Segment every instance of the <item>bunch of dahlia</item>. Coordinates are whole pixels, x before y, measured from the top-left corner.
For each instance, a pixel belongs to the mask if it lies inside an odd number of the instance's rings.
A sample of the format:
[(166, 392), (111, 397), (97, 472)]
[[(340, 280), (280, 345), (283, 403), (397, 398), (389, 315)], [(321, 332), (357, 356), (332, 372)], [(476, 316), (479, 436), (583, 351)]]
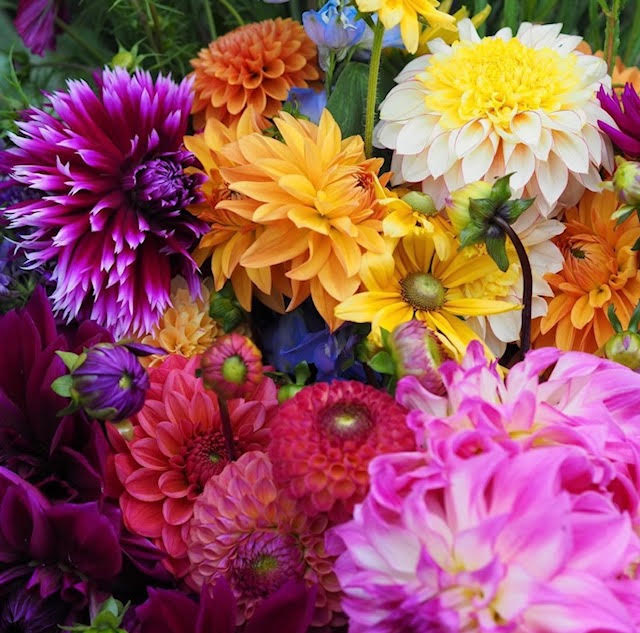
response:
[(83, 81), (68, 81), (68, 90), (50, 94), (48, 108), (28, 110), (13, 140), (16, 146), (2, 153), (2, 162), (15, 180), (43, 193), (42, 198), (13, 205), (5, 211), (13, 227), (22, 233), (22, 246), (33, 264), (55, 261), (51, 279), (57, 285), (53, 294), (54, 308), (68, 319), (86, 315), (118, 334), (148, 332), (169, 305), (170, 279), (177, 273), (184, 275), (194, 296), (198, 293), (197, 266), (188, 252), (207, 227), (183, 209), (201, 198), (198, 189), (203, 177), (197, 173), (185, 173), (185, 168), (195, 164), (193, 156), (182, 147), (192, 99), (190, 80), (178, 84), (161, 75), (154, 81), (148, 72), (137, 71), (131, 76), (123, 69), (104, 70), (98, 79), (98, 95)]

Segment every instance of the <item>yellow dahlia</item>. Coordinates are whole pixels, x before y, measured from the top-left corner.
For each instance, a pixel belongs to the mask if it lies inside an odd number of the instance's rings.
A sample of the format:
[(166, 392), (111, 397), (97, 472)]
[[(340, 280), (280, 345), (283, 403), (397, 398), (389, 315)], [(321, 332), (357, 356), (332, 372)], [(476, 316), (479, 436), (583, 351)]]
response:
[[(189, 211), (209, 224), (211, 229), (201, 240), (193, 255), (199, 266), (211, 256), (211, 268), (216, 291), (221, 290), (225, 283), (230, 280), (237, 298), (244, 309), (250, 311), (253, 290), (257, 290), (273, 296), (275, 303), (272, 307), (279, 308), (278, 293), (273, 291), (270, 270), (238, 266), (240, 257), (256, 239), (260, 226), (243, 216), (222, 208), (219, 202), (229, 199), (242, 199), (241, 195), (230, 191), (219, 170), (232, 164), (222, 155), (221, 150), (238, 139), (260, 131), (260, 122), (252, 108), (247, 108), (239, 119), (228, 127), (214, 119), (208, 120), (203, 134), (185, 137), (184, 144), (200, 161), (207, 179), (202, 186), (203, 202), (189, 206)], [(279, 274), (277, 286), (288, 288), (286, 281)]]
[(197, 128), (202, 128), (206, 120), (213, 118), (228, 124), (238, 119), (249, 105), (260, 117), (271, 117), (277, 114), (291, 87), (309, 87), (307, 82), (319, 79), (319, 73), (316, 62), (317, 54), (316, 46), (306, 34), (301, 24), (290, 19), (276, 19), (242, 26), (216, 39), (198, 53), (198, 57), (192, 61), (195, 95), (192, 110)]
[[(142, 339), (142, 343), (162, 348), (170, 354), (178, 354), (187, 358), (203, 353), (212, 343), (216, 338), (224, 333), (216, 321), (209, 316), (210, 301), (212, 285), (209, 280), (201, 284), (201, 294), (199, 299), (193, 300), (186, 281), (179, 276), (172, 280), (170, 302), (170, 306), (164, 313), (160, 320), (154, 327), (151, 333)], [(148, 366), (153, 366), (161, 362), (164, 357), (156, 355), (139, 359), (142, 363)]]
[(561, 25), (534, 25), (523, 22), (514, 38), (509, 28), (501, 29), (495, 36), (480, 38), (470, 20), (464, 19), (458, 25), (460, 40), (450, 46), (440, 39), (428, 43), (431, 53), (411, 61), (396, 79), (399, 85), (392, 89), (381, 105), (379, 123), (376, 129), (376, 144), (395, 150), (391, 167), (395, 174), (394, 184), (419, 181), (440, 208), (450, 192), (479, 179), (491, 180), (513, 172), (510, 183), (516, 197), (536, 198), (534, 206), (543, 216), (549, 216), (561, 207), (575, 204), (585, 189), (597, 190), (601, 182), (599, 167), (613, 170), (613, 154), (610, 142), (597, 126), (598, 118), (607, 118), (595, 95), (600, 85), (611, 85), (605, 62), (597, 57), (576, 52), (580, 37), (560, 34)]
[(376, 12), (380, 20), (386, 29), (390, 29), (400, 24), (401, 35), (404, 45), (410, 53), (415, 53), (418, 47), (420, 32), (420, 15), (432, 25), (440, 26), (450, 30), (455, 30), (455, 20), (452, 16), (437, 9), (440, 3), (436, 0), (356, 0), (356, 5), (361, 12)]
[(606, 191), (598, 194), (586, 193), (577, 207), (568, 209), (565, 215), (566, 231), (555, 240), (564, 255), (564, 266), (561, 272), (545, 276), (556, 295), (550, 300), (547, 314), (537, 325), (534, 332), (536, 347), (552, 345), (562, 349), (595, 352), (614, 334), (607, 316), (608, 306), (613, 304), (623, 327), (627, 327), (632, 312), (640, 299), (640, 272), (638, 268), (638, 254), (631, 249), (640, 235), (640, 224), (635, 213), (619, 226), (610, 216), (619, 207), (615, 193)]
[(334, 306), (356, 293), (360, 285), (359, 270), (363, 253), (370, 251), (382, 253), (386, 246), (381, 236), (384, 208), (377, 204), (374, 184), (382, 159), (365, 159), (361, 137), (342, 139), (340, 130), (329, 112), (325, 110), (318, 125), (282, 113), (274, 121), (282, 140), (257, 134), (250, 135), (224, 147), (220, 152), (229, 164), (220, 170), (228, 188), (239, 195), (238, 200), (231, 197), (218, 202), (217, 208), (233, 213), (258, 227), (239, 258), (240, 267), (262, 271), (267, 281), (270, 267), (282, 266), (291, 285), (289, 310), (311, 295), (317, 310), (333, 329), (341, 323), (334, 315)]
[(371, 323), (373, 337), (379, 336), (380, 328), (391, 331), (398, 325), (414, 318), (423, 321), (431, 328), (440, 332), (447, 347), (463, 354), (469, 342), (478, 338), (464, 319), (480, 315), (496, 314), (518, 309), (518, 305), (505, 301), (482, 297), (471, 298), (464, 295), (463, 286), (500, 271), (488, 255), (478, 251), (470, 258), (468, 252), (460, 252), (457, 240), (453, 243), (448, 259), (439, 259), (433, 239), (426, 229), (418, 228), (400, 240), (393, 253), (369, 254), (364, 257), (361, 275), (366, 291), (357, 294), (343, 302), (336, 308), (336, 314), (340, 319), (363, 323)]

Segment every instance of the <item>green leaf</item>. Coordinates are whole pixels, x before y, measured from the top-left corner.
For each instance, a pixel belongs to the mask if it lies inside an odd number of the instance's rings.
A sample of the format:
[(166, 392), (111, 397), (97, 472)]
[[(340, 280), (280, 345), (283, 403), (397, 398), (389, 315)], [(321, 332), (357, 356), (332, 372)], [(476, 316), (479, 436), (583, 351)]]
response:
[(637, 211), (636, 207), (629, 205), (623, 205), (618, 209), (611, 215), (611, 219), (615, 219), (617, 226), (625, 221), (636, 211)]
[(488, 253), (492, 258), (502, 272), (506, 272), (509, 267), (509, 261), (507, 256), (505, 244), (506, 240), (504, 233), (495, 237), (487, 236), (485, 241)]
[(507, 205), (508, 213), (507, 217), (509, 224), (513, 224), (522, 214), (526, 210), (534, 203), (535, 197), (530, 199), (520, 199), (508, 202)]
[(469, 199), (469, 213), (471, 218), (479, 224), (482, 224), (493, 217), (497, 209), (498, 205), (490, 198), (485, 198), (481, 199)]
[(73, 381), (71, 375), (63, 375), (56, 379), (51, 383), (51, 388), (54, 392), (62, 397), (71, 398), (72, 394), (71, 389), (72, 391)]
[(380, 328), (380, 335), (383, 347), (388, 347), (389, 343), (390, 332), (384, 328)]
[(640, 238), (637, 239), (632, 248), (632, 251), (636, 251), (640, 250)]
[(311, 371), (309, 365), (306, 361), (302, 361), (296, 365), (294, 370), (295, 380), (295, 385), (305, 385), (307, 381), (311, 375)]
[(636, 332), (638, 331), (638, 326), (640, 323), (640, 302), (639, 302), (631, 316), (629, 323), (628, 330)]
[(497, 206), (498, 206), (506, 202), (511, 198), (512, 192), (509, 184), (511, 173), (499, 178), (494, 184), (490, 196), (491, 200), (495, 202)]
[(78, 365), (79, 355), (70, 352), (60, 351), (56, 351), (56, 353), (62, 360), (67, 368), (72, 372)]
[(607, 312), (609, 320), (613, 328), (616, 333), (621, 333), (623, 330), (621, 323), (617, 317), (614, 304), (613, 303), (609, 305)]
[(365, 64), (357, 62), (349, 62), (343, 69), (327, 102), (327, 108), (331, 113), (338, 124), (344, 137), (363, 133), (364, 125), (364, 117), (367, 91), (368, 75), (368, 68)]
[(395, 365), (390, 354), (383, 350), (374, 355), (371, 359), (368, 364), (371, 368), (380, 373), (392, 375), (395, 374)]
[(459, 237), (461, 248), (462, 248), (485, 241), (486, 227), (471, 223), (462, 230)]

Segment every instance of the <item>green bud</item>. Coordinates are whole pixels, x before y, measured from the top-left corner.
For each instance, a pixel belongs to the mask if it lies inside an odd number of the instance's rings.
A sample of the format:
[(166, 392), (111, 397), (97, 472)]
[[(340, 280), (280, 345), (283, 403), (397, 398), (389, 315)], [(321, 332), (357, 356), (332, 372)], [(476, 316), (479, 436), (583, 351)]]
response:
[(635, 207), (640, 205), (640, 162), (628, 161), (620, 157), (616, 158), (617, 167), (612, 182), (614, 190), (617, 194), (621, 202), (631, 207)]
[(427, 216), (431, 216), (437, 214), (438, 210), (435, 205), (432, 198), (427, 194), (416, 191), (411, 191), (403, 196), (402, 196), (401, 200), (410, 206), (415, 211), (423, 214)]
[(628, 367), (633, 370), (640, 369), (640, 335), (636, 332), (632, 332), (627, 330), (616, 334), (605, 344), (605, 355), (608, 359)]
[(446, 212), (450, 220), (456, 235), (458, 235), (471, 223), (470, 202), (473, 199), (486, 199), (491, 195), (492, 186), (488, 183), (481, 181), (477, 181), (453, 192), (448, 201), (446, 208)]
[(277, 399), (280, 405), (281, 404), (293, 397), (300, 391), (304, 388), (304, 385), (292, 384), (287, 384), (279, 388), (277, 395)]
[(140, 65), (143, 60), (143, 56), (138, 55), (138, 47), (136, 43), (129, 51), (120, 45), (118, 51), (109, 64), (113, 67), (122, 67), (129, 70), (133, 70), (140, 66)]

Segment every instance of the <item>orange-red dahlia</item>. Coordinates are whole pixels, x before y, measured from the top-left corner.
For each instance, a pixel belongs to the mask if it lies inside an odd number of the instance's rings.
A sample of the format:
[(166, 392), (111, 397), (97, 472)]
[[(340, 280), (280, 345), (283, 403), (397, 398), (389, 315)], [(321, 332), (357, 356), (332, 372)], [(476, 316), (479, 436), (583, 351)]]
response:
[(312, 517), (326, 512), (333, 521), (344, 521), (351, 517), (354, 505), (363, 500), (368, 489), (368, 465), (373, 458), (382, 453), (415, 450), (415, 439), (405, 422), (406, 411), (386, 393), (355, 381), (337, 381), (330, 384), (320, 382), (305, 388), (277, 409), (271, 422), (272, 441), (269, 447), (276, 482), (298, 499), (306, 513)]
[(254, 451), (245, 454), (227, 466), (220, 476), (210, 480), (194, 506), (194, 514), (188, 537), (188, 551), (191, 564), (189, 582), (197, 587), (215, 582), (222, 574), (228, 580), (238, 600), (237, 625), (249, 619), (259, 602), (276, 591), (289, 580), (304, 579), (310, 585), (318, 585), (315, 610), (312, 622), (314, 626), (339, 625), (345, 622), (340, 615), (339, 586), (333, 572), (333, 565), (324, 548), (324, 533), (327, 527), (326, 515), (311, 519), (303, 514), (293, 499), (275, 485), (271, 462), (265, 453)]
[[(114, 463), (117, 476), (124, 488), (119, 500), (126, 526), (133, 532), (149, 538), (169, 556), (163, 562), (174, 575), (182, 578), (188, 571), (186, 537), (194, 503), (210, 479), (220, 474), (229, 462), (222, 430), (217, 398), (213, 392), (205, 389), (200, 379), (195, 376), (200, 360), (198, 356), (188, 359), (178, 355), (171, 355), (160, 365), (149, 370), (150, 386), (143, 409), (133, 418), (132, 438), (127, 440), (110, 426), (110, 439), (116, 452)], [(275, 384), (266, 377), (249, 397), (227, 401), (229, 410), (237, 454), (267, 448), (270, 433), (266, 424), (269, 413), (277, 405)]]
[(548, 312), (537, 325), (536, 347), (554, 345), (562, 349), (595, 352), (614, 334), (607, 316), (607, 309), (612, 302), (624, 327), (628, 325), (631, 313), (640, 299), (640, 273), (638, 269), (638, 254), (631, 249), (640, 235), (640, 223), (634, 214), (619, 226), (611, 216), (619, 205), (615, 193), (606, 191), (601, 193), (587, 192), (576, 207), (567, 210), (565, 217), (566, 230), (554, 240), (564, 255), (564, 266), (561, 272), (544, 276), (556, 295), (549, 302)]
[(201, 128), (207, 119), (213, 118), (228, 124), (235, 121), (249, 105), (262, 117), (273, 117), (279, 110), (291, 87), (308, 87), (308, 82), (319, 78), (316, 46), (306, 34), (301, 24), (290, 19), (277, 19), (242, 26), (220, 37), (199, 52), (198, 57), (190, 62), (193, 67), (195, 97), (192, 109), (196, 128)]

